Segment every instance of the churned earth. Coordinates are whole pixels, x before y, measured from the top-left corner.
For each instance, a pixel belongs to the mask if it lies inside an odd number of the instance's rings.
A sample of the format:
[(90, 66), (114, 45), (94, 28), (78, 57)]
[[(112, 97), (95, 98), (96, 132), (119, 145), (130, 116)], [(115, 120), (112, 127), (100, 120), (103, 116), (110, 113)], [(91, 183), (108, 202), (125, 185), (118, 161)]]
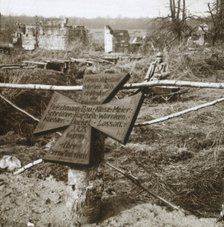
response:
[[(105, 154), (105, 161), (139, 178), (140, 182), (151, 191), (178, 206), (189, 214), (187, 215), (180, 211), (173, 210), (157, 199), (147, 194), (118, 172), (105, 165), (104, 170), (104, 189), (102, 201), (102, 211), (98, 223), (94, 223), (88, 226), (146, 226), (159, 227), (166, 226), (178, 227), (223, 226), (224, 222), (217, 222), (223, 201), (223, 165), (224, 139), (222, 129), (224, 125), (223, 113), (224, 103), (220, 103), (209, 107), (191, 112), (176, 118), (148, 126), (134, 127), (128, 143), (123, 145), (111, 139), (106, 139)], [(68, 167), (60, 164), (43, 162), (15, 176), (12, 171), (5, 169), (0, 169), (0, 220), (1, 226), (26, 226), (30, 225), (39, 226), (71, 226), (71, 215), (68, 210), (66, 193), (68, 189), (67, 180)], [(58, 135), (52, 134), (40, 137), (33, 137), (29, 134), (35, 128), (36, 122), (15, 113), (10, 115), (11, 123), (3, 108), (8, 108), (5, 103), (0, 107), (1, 119), (4, 124), (4, 129), (1, 129), (0, 144), (0, 160), (5, 154), (18, 158), (23, 166), (35, 160), (42, 158), (47, 151), (46, 146), (52, 140), (57, 139)], [(145, 99), (136, 123), (152, 120), (217, 99), (223, 96), (223, 91), (211, 89), (181, 88), (182, 93), (175, 96), (148, 95)], [(204, 60), (192, 58), (186, 67), (181, 67), (180, 71), (175, 78), (201, 81), (222, 82), (223, 70), (211, 68)], [(37, 103), (31, 101), (32, 107), (23, 106), (38, 118), (46, 106), (45, 101), (37, 110), (33, 108)], [(26, 94), (22, 93), (13, 95), (22, 99)], [(48, 101), (49, 97), (45, 94), (39, 94)], [(170, 68), (174, 71), (176, 65), (174, 61)], [(126, 95), (122, 93), (118, 97), (122, 98)], [(141, 62), (135, 65), (140, 69)], [(13, 128), (11, 122), (17, 122)], [(7, 109), (11, 114), (14, 109)], [(41, 70), (41, 75), (45, 74)], [(6, 96), (7, 91), (3, 91)]]

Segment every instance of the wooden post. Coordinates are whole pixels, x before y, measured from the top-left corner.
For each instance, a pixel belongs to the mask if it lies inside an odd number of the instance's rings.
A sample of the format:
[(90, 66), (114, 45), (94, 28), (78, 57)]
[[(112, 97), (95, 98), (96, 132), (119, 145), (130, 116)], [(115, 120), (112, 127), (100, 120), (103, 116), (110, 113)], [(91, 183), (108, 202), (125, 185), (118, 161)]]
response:
[(84, 224), (92, 223), (96, 222), (99, 218), (100, 213), (101, 209), (101, 200), (104, 187), (103, 176), (104, 170), (104, 166), (101, 164), (103, 159), (104, 149), (104, 141), (105, 137), (96, 132), (91, 135), (96, 138), (92, 138), (95, 142), (94, 147), (94, 151), (93, 166), (89, 168), (75, 169), (77, 168), (69, 168), (68, 175), (67, 201), (67, 207), (72, 214), (72, 225), (77, 226)]
[[(104, 187), (103, 178), (104, 167), (105, 166), (101, 165), (103, 159), (104, 153), (104, 146), (105, 136), (93, 129), (89, 129), (91, 130), (90, 135), (91, 138), (87, 138), (92, 142), (91, 148), (95, 152), (91, 154), (91, 166), (89, 167), (84, 166), (80, 167), (75, 166), (69, 168), (68, 173), (68, 178), (67, 199), (66, 204), (68, 209), (72, 216), (72, 224), (75, 226), (83, 225), (84, 224), (93, 223), (97, 221), (99, 217), (101, 209), (101, 199)], [(86, 123), (90, 119), (82, 119)]]
[(67, 206), (72, 216), (72, 225), (77, 226), (83, 224), (93, 223), (97, 221), (101, 210), (101, 199), (104, 186), (101, 172), (99, 167), (96, 167), (89, 170), (78, 170), (70, 168), (68, 172), (68, 178), (67, 199)]

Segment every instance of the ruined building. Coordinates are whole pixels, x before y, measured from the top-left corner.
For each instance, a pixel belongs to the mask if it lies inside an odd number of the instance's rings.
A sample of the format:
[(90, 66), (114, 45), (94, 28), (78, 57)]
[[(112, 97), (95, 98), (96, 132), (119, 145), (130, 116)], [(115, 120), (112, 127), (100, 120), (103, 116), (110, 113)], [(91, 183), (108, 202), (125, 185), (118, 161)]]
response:
[(46, 20), (38, 22), (34, 25), (18, 24), (17, 29), (13, 41), (16, 45), (21, 44), (22, 48), (26, 50), (33, 50), (38, 47), (39, 48), (49, 50), (66, 50), (71, 49), (80, 42), (85, 44), (88, 40), (87, 31), (84, 26), (68, 26), (68, 19), (56, 19), (52, 20), (47, 18)]
[(206, 33), (208, 33), (209, 29), (209, 28), (208, 24), (204, 23), (203, 23), (199, 20), (193, 18), (189, 18), (186, 22), (191, 31), (191, 35), (188, 39), (187, 42), (187, 46), (191, 46), (195, 44), (195, 45), (202, 46), (205, 44), (206, 38)]
[(130, 38), (129, 34), (127, 30), (114, 30), (108, 25), (106, 25), (104, 31), (104, 42), (105, 52), (107, 53), (114, 52), (118, 52), (127, 53), (129, 50), (129, 42)]
[(136, 36), (132, 37), (130, 36), (128, 30), (113, 30), (108, 24), (104, 29), (104, 47), (105, 53), (110, 53), (114, 52), (119, 53), (135, 53), (139, 52), (140, 48), (144, 45), (145, 41), (144, 37), (140, 36)]

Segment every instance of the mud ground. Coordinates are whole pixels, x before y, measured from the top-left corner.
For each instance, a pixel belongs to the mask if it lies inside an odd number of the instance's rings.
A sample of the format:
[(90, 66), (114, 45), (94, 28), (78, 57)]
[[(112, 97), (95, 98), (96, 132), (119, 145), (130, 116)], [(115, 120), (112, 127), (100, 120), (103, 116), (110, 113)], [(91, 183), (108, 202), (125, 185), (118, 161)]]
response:
[[(104, 178), (105, 186), (102, 201), (102, 210), (99, 222), (88, 226), (174, 226), (178, 227), (183, 226), (187, 227), (194, 226), (224, 226), (223, 222), (216, 223), (223, 200), (223, 187), (222, 183), (223, 173), (222, 161), (224, 149), (224, 139), (222, 130), (224, 123), (223, 116), (224, 102), (219, 104), (154, 125), (134, 128), (127, 144), (122, 145), (108, 138), (106, 141), (105, 160), (117, 167), (127, 171), (140, 179), (142, 183), (150, 190), (182, 208), (191, 214), (185, 216), (183, 213), (171, 210), (158, 200), (149, 196), (124, 177), (105, 165)], [(28, 221), (37, 226), (71, 226), (71, 216), (66, 205), (67, 175), (67, 167), (60, 164), (44, 162), (27, 170), (19, 175), (14, 175), (9, 171), (0, 169), (0, 220), (1, 226), (27, 226)], [(149, 96), (145, 100), (138, 117), (137, 123), (154, 119), (217, 99), (223, 96), (223, 90), (203, 89), (196, 89), (188, 88), (182, 94), (172, 98), (164, 96)], [(25, 165), (44, 156), (46, 144), (57, 136), (53, 134), (41, 137), (29, 139), (11, 130), (0, 137), (0, 158), (6, 155), (15, 156)], [(224, 79), (222, 70), (208, 72), (208, 68), (198, 65), (195, 72), (192, 64), (191, 69), (193, 73), (200, 73), (201, 77), (196, 76), (191, 80), (220, 82)], [(35, 126), (36, 122), (31, 122)]]

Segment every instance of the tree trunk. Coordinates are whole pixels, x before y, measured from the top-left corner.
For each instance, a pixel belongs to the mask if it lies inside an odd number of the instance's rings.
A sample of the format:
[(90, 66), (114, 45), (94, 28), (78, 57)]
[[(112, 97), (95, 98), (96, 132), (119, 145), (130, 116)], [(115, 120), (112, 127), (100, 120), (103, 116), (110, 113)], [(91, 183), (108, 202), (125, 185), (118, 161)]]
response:
[(177, 5), (178, 5), (177, 10), (177, 20), (181, 19), (180, 18), (181, 4), (181, 0), (178, 0)]
[(170, 0), (170, 6), (171, 18), (173, 19), (175, 17), (173, 7), (173, 0)]
[(183, 12), (182, 17), (182, 21), (186, 22), (185, 21), (186, 15), (186, 2), (187, 1), (183, 0), (183, 10), (182, 8)]

